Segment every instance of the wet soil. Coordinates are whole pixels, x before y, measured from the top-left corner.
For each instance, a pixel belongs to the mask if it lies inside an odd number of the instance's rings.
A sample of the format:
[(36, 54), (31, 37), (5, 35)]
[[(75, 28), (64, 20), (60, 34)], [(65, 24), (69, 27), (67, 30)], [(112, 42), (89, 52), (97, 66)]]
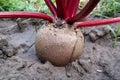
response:
[(120, 80), (120, 45), (118, 40), (118, 42), (114, 49), (112, 45), (114, 41), (114, 39), (111, 35), (110, 31), (108, 30), (107, 26), (116, 26), (116, 24), (110, 25), (98, 26), (100, 27), (82, 28), (81, 30), (85, 37), (85, 45), (83, 54), (80, 56), (79, 60), (76, 61), (72, 63), (69, 70), (67, 70), (67, 76), (66, 73), (66, 68), (64, 67), (56, 67), (49, 63), (50, 62), (42, 63), (41, 63), (36, 54), (34, 44), (35, 39), (36, 29), (45, 23), (46, 22), (35, 19), (32, 19), (25, 21), (27, 19), (24, 19), (18, 22), (16, 19), (1, 19), (0, 22), (0, 80)]

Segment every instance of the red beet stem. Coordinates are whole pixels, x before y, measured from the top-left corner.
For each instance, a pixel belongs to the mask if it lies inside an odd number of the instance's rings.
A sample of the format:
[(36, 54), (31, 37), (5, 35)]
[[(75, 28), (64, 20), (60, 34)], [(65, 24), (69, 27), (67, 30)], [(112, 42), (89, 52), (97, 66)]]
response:
[(0, 18), (37, 18), (47, 20), (51, 22), (54, 22), (56, 20), (54, 18), (46, 14), (37, 12), (0, 12)]
[(90, 13), (96, 6), (100, 0), (89, 0), (89, 1), (81, 11), (76, 15), (67, 19), (66, 21), (70, 24), (71, 24), (79, 20), (81, 20), (87, 16), (89, 13), (90, 15)]
[(64, 15), (63, 13), (63, 9), (62, 4), (63, 0), (56, 0), (57, 12), (58, 19), (59, 18), (63, 19)]
[(100, 25), (110, 24), (111, 23), (120, 22), (120, 17), (116, 17), (118, 18), (112, 18), (100, 20), (97, 20), (85, 22), (79, 22), (74, 24), (74, 26), (78, 28), (79, 27), (88, 27)]
[(70, 1), (66, 0), (62, 0), (62, 4), (63, 14), (63, 19), (67, 18), (66, 17), (66, 13), (67, 15), (66, 11), (67, 13), (67, 3)]
[(56, 0), (57, 12), (57, 14), (58, 18), (63, 19), (67, 18), (66, 17), (66, 8), (69, 1), (70, 0)]
[(45, 0), (45, 2), (48, 7), (54, 16), (57, 17), (56, 7), (55, 6), (52, 2), (51, 0)]
[(67, 13), (66, 18), (69, 18), (75, 16), (73, 15), (77, 15), (76, 14), (80, 0), (69, 0), (67, 8)]
[(81, 0), (76, 0), (76, 2), (75, 6), (73, 10), (73, 16), (72, 17), (76, 15), (78, 8), (80, 1)]

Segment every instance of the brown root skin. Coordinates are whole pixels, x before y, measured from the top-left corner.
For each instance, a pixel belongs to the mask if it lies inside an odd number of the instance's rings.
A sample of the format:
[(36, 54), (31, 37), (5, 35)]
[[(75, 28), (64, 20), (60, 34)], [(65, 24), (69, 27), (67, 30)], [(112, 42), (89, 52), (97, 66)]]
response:
[(37, 54), (39, 58), (42, 58), (43, 60), (47, 60), (53, 64), (53, 65), (57, 66), (61, 67), (59, 66), (64, 66), (73, 61), (77, 59), (78, 59), (82, 52), (84, 47), (84, 39), (83, 35), (79, 29), (76, 29), (76, 31), (67, 24), (63, 24), (61, 28), (57, 27), (56, 28), (56, 24), (51, 23), (49, 24), (48, 24), (43, 28), (39, 30), (38, 31), (36, 37), (35, 45)]

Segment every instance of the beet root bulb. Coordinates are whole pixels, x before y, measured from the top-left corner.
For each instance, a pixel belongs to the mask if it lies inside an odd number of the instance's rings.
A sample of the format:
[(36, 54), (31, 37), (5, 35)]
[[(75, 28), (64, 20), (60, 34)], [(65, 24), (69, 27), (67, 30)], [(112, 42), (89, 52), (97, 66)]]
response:
[(84, 38), (82, 33), (81, 33), (80, 29), (76, 30), (76, 31), (68, 25), (67, 24), (63, 24), (62, 27), (54, 27), (57, 25), (53, 24), (47, 24), (47, 25), (37, 31), (35, 43), (36, 52), (39, 58), (43, 60), (46, 60), (52, 63), (53, 65), (57, 66), (61, 67), (59, 66), (64, 66), (79, 58), (79, 57), (81, 54), (83, 50), (84, 44)]

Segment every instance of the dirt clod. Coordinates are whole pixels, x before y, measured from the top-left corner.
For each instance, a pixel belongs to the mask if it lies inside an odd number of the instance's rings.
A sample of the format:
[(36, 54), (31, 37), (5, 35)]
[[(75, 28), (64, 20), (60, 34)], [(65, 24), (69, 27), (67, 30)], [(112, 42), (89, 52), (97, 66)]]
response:
[(17, 51), (13, 46), (12, 49), (10, 45), (9, 45), (7, 40), (5, 39), (0, 39), (0, 58), (4, 58), (11, 57), (17, 53)]
[(103, 37), (109, 33), (109, 30), (105, 28), (101, 28), (103, 29), (95, 29), (90, 31), (89, 34), (90, 39), (94, 42), (99, 39)]
[(8, 43), (6, 39), (0, 39), (0, 48), (1, 50), (3, 46), (8, 46)]
[(91, 32), (89, 34), (90, 38), (94, 43), (98, 38), (95, 33)]
[(6, 56), (11, 57), (17, 53), (16, 50), (12, 49), (6, 49), (6, 51), (4, 52)]
[(87, 61), (83, 60), (79, 60), (78, 63), (84, 70), (86, 73), (90, 73), (92, 68), (90, 62), (86, 60)]

